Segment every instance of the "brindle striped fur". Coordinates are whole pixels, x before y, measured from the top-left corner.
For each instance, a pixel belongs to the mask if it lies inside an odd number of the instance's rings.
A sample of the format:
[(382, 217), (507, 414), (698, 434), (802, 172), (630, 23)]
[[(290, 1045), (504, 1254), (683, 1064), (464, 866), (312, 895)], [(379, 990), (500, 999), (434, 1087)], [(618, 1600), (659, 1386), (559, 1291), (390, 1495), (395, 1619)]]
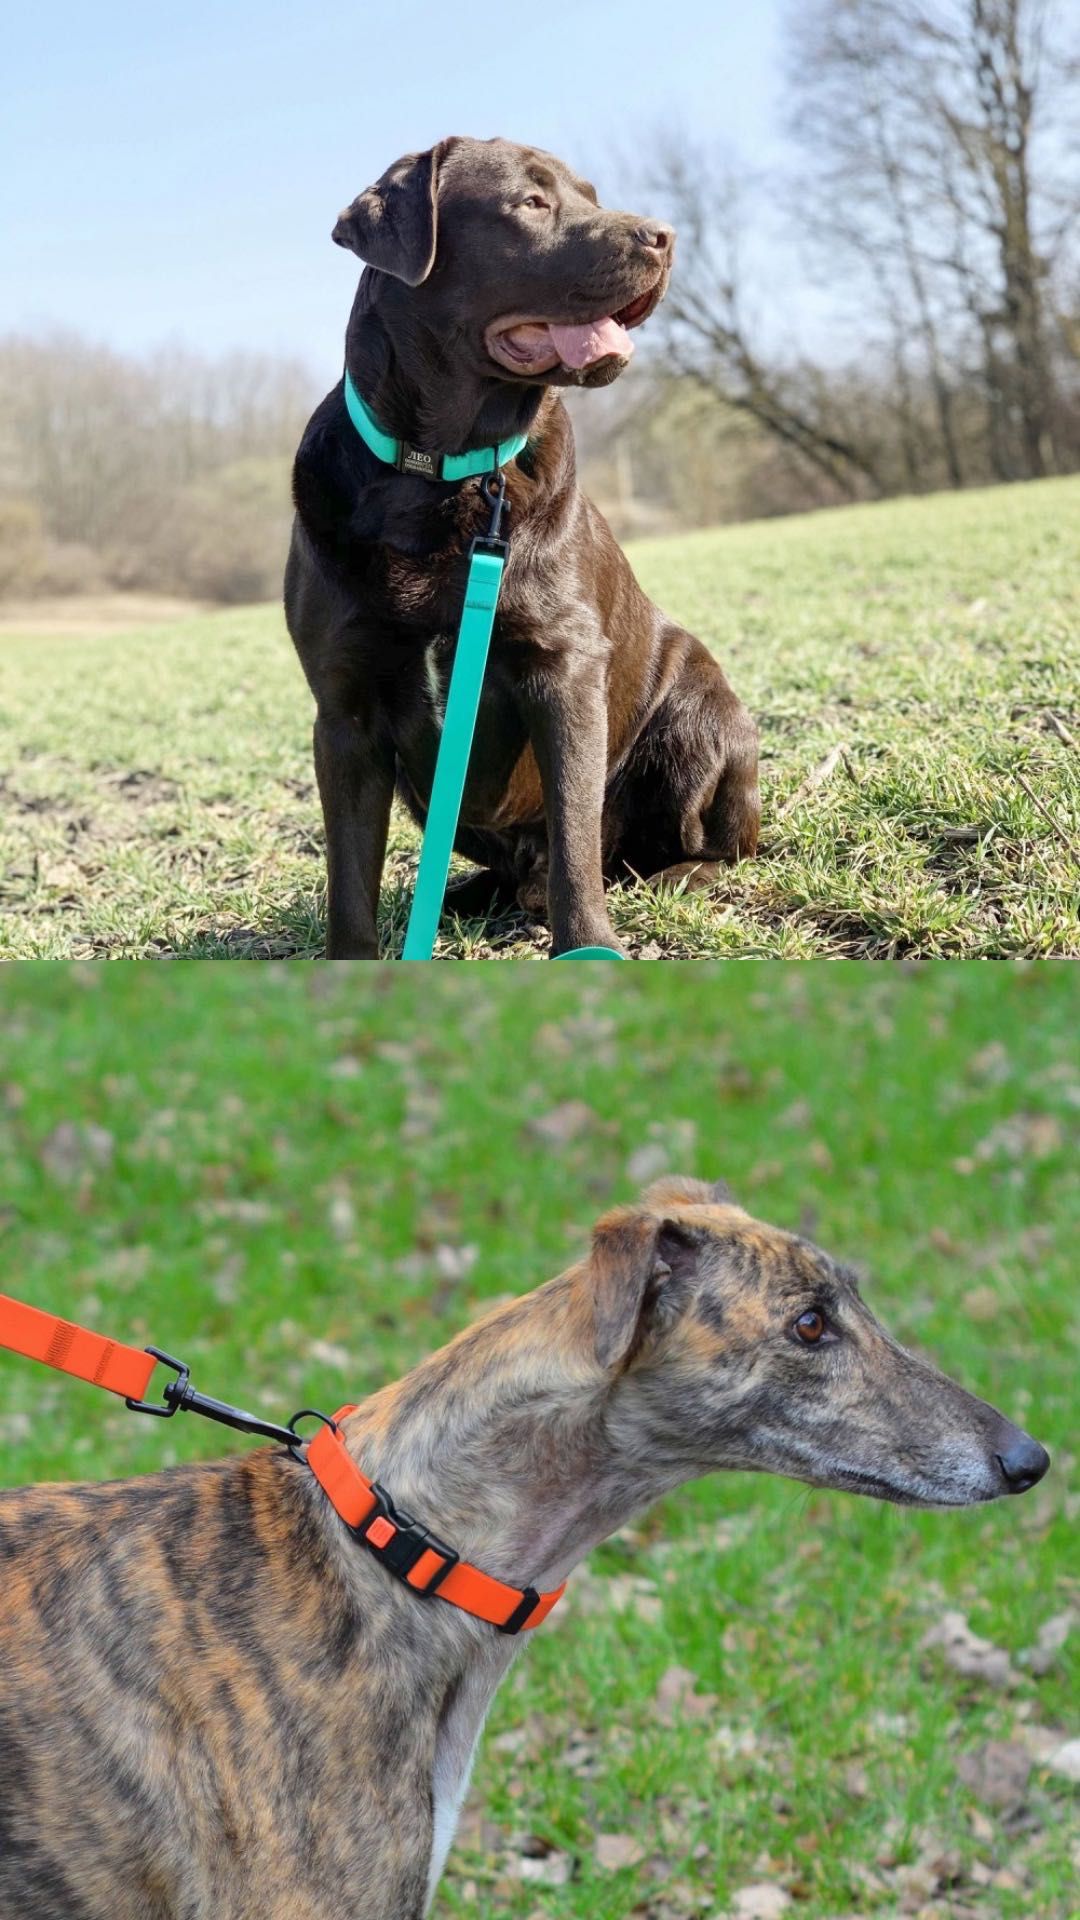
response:
[[(123, 1483), (29, 1489), (0, 1496), (0, 1920), (419, 1920), (431, 1900), (488, 1704), (520, 1645), (450, 1606), (407, 1593), (348, 1534), (301, 1463), (271, 1449)], [(998, 1452), (1023, 1439), (997, 1413), (897, 1347), (866, 1310), (848, 1273), (801, 1240), (758, 1223), (696, 1181), (667, 1181), (598, 1224), (590, 1258), (531, 1294), (499, 1309), (356, 1411), (346, 1434), (359, 1462), (469, 1557), (503, 1580), (553, 1586), (589, 1548), (664, 1490), (716, 1466), (756, 1466), (905, 1501), (965, 1503), (1002, 1492)], [(806, 1352), (790, 1332), (795, 1315), (823, 1306), (839, 1336), (827, 1351)]]

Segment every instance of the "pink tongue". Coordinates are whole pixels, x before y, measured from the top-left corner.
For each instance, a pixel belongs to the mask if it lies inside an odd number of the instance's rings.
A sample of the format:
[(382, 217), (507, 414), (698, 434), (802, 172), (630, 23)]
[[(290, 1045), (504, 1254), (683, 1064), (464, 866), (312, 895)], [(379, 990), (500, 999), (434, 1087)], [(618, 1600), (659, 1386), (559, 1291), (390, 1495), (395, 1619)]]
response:
[(572, 369), (581, 369), (611, 355), (629, 359), (634, 350), (634, 344), (626, 330), (613, 318), (608, 317), (584, 326), (562, 326), (549, 323), (548, 332), (562, 363)]

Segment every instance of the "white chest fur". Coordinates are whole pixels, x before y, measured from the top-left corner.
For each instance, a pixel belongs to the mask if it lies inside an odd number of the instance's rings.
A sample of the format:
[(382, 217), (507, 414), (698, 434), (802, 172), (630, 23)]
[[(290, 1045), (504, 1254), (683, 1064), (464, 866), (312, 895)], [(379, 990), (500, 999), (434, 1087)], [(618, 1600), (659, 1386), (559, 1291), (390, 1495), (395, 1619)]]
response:
[(475, 1746), (464, 1770), (455, 1783), (446, 1782), (440, 1790), (437, 1769), (433, 1797), (434, 1818), (431, 1856), (429, 1866), (426, 1911), (430, 1910), (453, 1841), (472, 1770), (472, 1762), (475, 1752)]
[(444, 718), (444, 692), (438, 664), (438, 655), (442, 642), (441, 638), (429, 643), (424, 653), (424, 668), (429, 700), (436, 727), (441, 731)]
[(438, 1729), (432, 1780), (433, 1833), (425, 1911), (429, 1911), (451, 1847), (468, 1787), (479, 1740), (494, 1693), (519, 1649), (513, 1640), (492, 1647), (487, 1658), (478, 1659), (467, 1671)]

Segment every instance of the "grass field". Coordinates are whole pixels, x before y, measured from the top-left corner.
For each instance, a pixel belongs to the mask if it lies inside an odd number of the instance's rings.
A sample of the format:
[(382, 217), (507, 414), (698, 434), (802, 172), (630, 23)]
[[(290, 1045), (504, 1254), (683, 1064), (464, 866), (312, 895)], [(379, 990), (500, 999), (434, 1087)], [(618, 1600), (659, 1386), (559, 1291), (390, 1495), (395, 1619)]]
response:
[[(1049, 1478), (1025, 1500), (953, 1514), (916, 1514), (762, 1478), (719, 1476), (683, 1491), (594, 1555), (499, 1697), (438, 1914), (603, 1920), (922, 1915), (923, 1920), (1074, 1920), (1080, 1851), (1075, 1792), (1053, 1756), (1080, 1732), (1075, 1649), (1080, 1628), (1076, 1414), (1080, 973), (1049, 967), (579, 969), (357, 972), (67, 966), (7, 973), (0, 1069), (0, 1210), (5, 1288), (130, 1340), (160, 1344), (194, 1362), (196, 1384), (274, 1416), (364, 1395), (460, 1327), (495, 1297), (527, 1288), (576, 1258), (597, 1213), (667, 1167), (727, 1178), (746, 1205), (865, 1267), (867, 1296), (896, 1331), (1030, 1427), (1055, 1453)], [(1, 1478), (127, 1474), (228, 1448), (230, 1435), (202, 1423), (140, 1421), (102, 1394), (0, 1355)], [(924, 1641), (951, 1611), (995, 1649), (966, 1674)]]
[[(631, 556), (646, 589), (715, 648), (762, 727), (764, 814), (762, 857), (733, 871), (711, 895), (673, 900), (636, 887), (614, 894), (613, 921), (638, 956), (1037, 956), (1080, 952), (1080, 478), (987, 492), (892, 503), (639, 544)], [(324, 880), (321, 822), (310, 762), (310, 701), (277, 610), (265, 607), (96, 639), (14, 634), (0, 641), (0, 905), (7, 927), (0, 948), (18, 956), (289, 956), (320, 952)], [(533, 924), (516, 918), (446, 926), (440, 952), (458, 957), (543, 953), (547, 939)], [(399, 952), (415, 865), (415, 833), (397, 817), (384, 890), (383, 951)]]

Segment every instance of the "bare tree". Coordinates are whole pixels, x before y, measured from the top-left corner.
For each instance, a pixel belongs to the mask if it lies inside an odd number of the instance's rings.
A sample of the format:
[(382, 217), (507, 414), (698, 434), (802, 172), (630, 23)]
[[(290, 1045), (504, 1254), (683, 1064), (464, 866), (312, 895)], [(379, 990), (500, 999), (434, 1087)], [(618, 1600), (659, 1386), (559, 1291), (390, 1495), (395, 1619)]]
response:
[(799, 460), (820, 473), (840, 495), (850, 498), (882, 490), (867, 448), (843, 430), (826, 385), (817, 380), (807, 363), (784, 367), (756, 341), (746, 311), (740, 218), (744, 189), (733, 175), (680, 136), (671, 135), (658, 143), (658, 157), (650, 182), (670, 211), (680, 232), (680, 264), (662, 311), (669, 367), (726, 408), (748, 416)]
[(977, 369), (982, 382), (984, 455), (997, 478), (1033, 477), (1074, 461), (1080, 449), (1062, 445), (1051, 335), (1058, 334), (1053, 289), (1080, 217), (1080, 158), (1070, 137), (1080, 97), (1062, 10), (1050, 0), (810, 0), (791, 21), (791, 129), (807, 153), (808, 177), (799, 208), (807, 232), (861, 278), (893, 338), (899, 388), (910, 395), (921, 378), (932, 393), (941, 458), (952, 485), (977, 477), (957, 426), (958, 397)]
[(907, 468), (916, 485), (925, 463), (918, 449), (916, 386), (921, 372), (929, 378), (949, 483), (960, 487), (966, 478), (953, 420), (954, 388), (947, 366), (931, 272), (920, 248), (920, 184), (910, 167), (912, 97), (894, 82), (904, 56), (902, 26), (895, 7), (887, 3), (849, 4), (839, 0), (802, 15), (793, 28), (792, 68), (796, 98), (793, 131), (811, 156), (812, 181), (797, 197), (802, 230), (828, 255), (830, 274), (851, 269), (869, 281), (887, 330), (896, 381), (896, 403)]
[(924, 28), (931, 47), (941, 46), (955, 82), (969, 81), (970, 98), (957, 83), (955, 105), (944, 85), (937, 90), (936, 103), (941, 122), (956, 147), (974, 205), (980, 211), (997, 258), (997, 295), (982, 308), (989, 348), (1001, 340), (1011, 379), (1024, 472), (1038, 476), (1057, 464), (1053, 425), (1054, 399), (1045, 314), (1049, 263), (1036, 236), (1032, 158), (1041, 76), (1046, 53), (1047, 0), (971, 0), (959, 31)]

